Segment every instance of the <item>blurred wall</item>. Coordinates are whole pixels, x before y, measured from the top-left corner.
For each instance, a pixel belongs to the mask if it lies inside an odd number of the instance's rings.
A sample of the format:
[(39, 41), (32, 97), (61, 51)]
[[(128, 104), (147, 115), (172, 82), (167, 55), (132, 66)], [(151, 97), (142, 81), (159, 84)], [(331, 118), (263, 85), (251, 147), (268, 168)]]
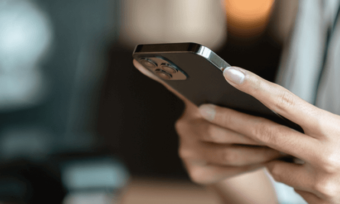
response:
[(132, 48), (137, 44), (150, 43), (194, 42), (196, 42), (214, 49), (222, 47), (226, 39), (226, 22), (225, 11), (223, 5), (223, 1), (219, 0), (212, 0), (210, 1), (202, 0), (131, 0), (124, 0), (122, 3), (122, 22), (119, 40), (125, 45)]
[(74, 151), (81, 149), (90, 149), (95, 146), (97, 136), (94, 130), (96, 115), (99, 88), (102, 80), (103, 72), (107, 59), (105, 55), (108, 43), (116, 40), (119, 26), (119, 1), (113, 0), (102, 0), (98, 1), (86, 0), (79, 1), (75, 0), (18, 0), (14, 1), (0, 0), (0, 41), (5, 43), (0, 43), (0, 86), (0, 151), (0, 158), (5, 159), (20, 157), (43, 157), (53, 152)]

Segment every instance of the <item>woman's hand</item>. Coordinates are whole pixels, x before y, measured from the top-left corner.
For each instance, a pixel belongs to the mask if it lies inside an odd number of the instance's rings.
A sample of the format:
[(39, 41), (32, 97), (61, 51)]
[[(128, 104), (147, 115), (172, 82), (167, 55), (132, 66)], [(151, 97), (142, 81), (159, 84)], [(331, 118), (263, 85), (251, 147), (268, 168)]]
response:
[(272, 161), (267, 164), (268, 169), (276, 181), (281, 182), (293, 187), (297, 193), (301, 195), (308, 203), (316, 204), (327, 203), (340, 204), (340, 116), (331, 113), (318, 108), (304, 101), (279, 85), (267, 81), (250, 72), (240, 68), (233, 67), (225, 70), (224, 75), (227, 81), (236, 88), (256, 98), (273, 111), (298, 124), (304, 129), (304, 134), (287, 127), (277, 124), (269, 120), (245, 114), (229, 109), (222, 108), (211, 105), (204, 105), (199, 108), (206, 119), (215, 125), (227, 128), (235, 134), (237, 133), (248, 137), (259, 143), (303, 160), (304, 164), (298, 164), (288, 163), (281, 161)]
[[(264, 163), (282, 156), (279, 152), (267, 147), (262, 146), (257, 142), (244, 136), (244, 135), (227, 128), (222, 124), (214, 124), (203, 118), (198, 108), (184, 97), (170, 87), (157, 77), (134, 60), (134, 64), (137, 69), (147, 76), (157, 81), (162, 84), (168, 89), (184, 101), (186, 106), (183, 116), (176, 122), (176, 129), (180, 137), (180, 141), (179, 154), (183, 161), (187, 169), (190, 176), (194, 182), (201, 184), (211, 184), (216, 183), (230, 177), (243, 173), (251, 171), (264, 167)], [(223, 113), (230, 109), (218, 108)]]

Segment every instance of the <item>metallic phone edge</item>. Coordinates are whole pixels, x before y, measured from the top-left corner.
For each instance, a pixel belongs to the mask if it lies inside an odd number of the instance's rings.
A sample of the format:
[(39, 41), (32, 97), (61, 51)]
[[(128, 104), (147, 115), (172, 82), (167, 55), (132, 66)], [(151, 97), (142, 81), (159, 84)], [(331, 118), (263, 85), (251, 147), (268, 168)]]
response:
[[(211, 63), (216, 66), (219, 70), (223, 71), (226, 68), (231, 66), (214, 52), (210, 49), (209, 48), (197, 43), (189, 42), (185, 43), (176, 43), (179, 44), (189, 44), (199, 46), (199, 47), (196, 52), (196, 50), (175, 50), (171, 51), (167, 50), (168, 51), (147, 52), (144, 51), (140, 53), (146, 54), (160, 53), (193, 53), (204, 58)], [(139, 47), (144, 45), (145, 44), (140, 44), (135, 46), (133, 53), (133, 56), (138, 53), (140, 52), (138, 51), (137, 51)], [(175, 44), (173, 43), (167, 43), (163, 44), (157, 44), (160, 45), (164, 45)]]
[(219, 69), (222, 71), (226, 68), (231, 66), (214, 52), (210, 49), (206, 47), (201, 45), (201, 46), (196, 54), (203, 57), (209, 61), (209, 62), (213, 64)]

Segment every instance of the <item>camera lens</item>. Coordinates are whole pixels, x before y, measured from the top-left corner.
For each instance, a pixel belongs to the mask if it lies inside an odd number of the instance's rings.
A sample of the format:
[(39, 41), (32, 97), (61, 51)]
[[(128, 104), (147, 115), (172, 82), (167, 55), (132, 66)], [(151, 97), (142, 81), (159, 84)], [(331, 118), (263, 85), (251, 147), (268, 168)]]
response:
[(158, 69), (156, 70), (155, 71), (155, 72), (158, 76), (162, 78), (162, 79), (169, 80), (172, 78), (172, 75), (163, 70), (159, 69)]
[(152, 59), (144, 58), (140, 58), (140, 61), (145, 67), (150, 68), (155, 68), (157, 67), (157, 63), (151, 60)]
[(178, 71), (176, 67), (170, 64), (166, 63), (162, 63), (161, 66), (162, 69), (167, 72), (173, 74), (177, 72)]

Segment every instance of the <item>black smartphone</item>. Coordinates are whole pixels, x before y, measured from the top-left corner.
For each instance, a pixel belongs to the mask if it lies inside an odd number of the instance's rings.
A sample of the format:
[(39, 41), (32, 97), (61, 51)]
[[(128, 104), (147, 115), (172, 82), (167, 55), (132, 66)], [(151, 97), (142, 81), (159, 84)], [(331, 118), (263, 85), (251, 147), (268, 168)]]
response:
[(259, 101), (253, 97), (236, 89), (227, 82), (223, 76), (222, 71), (230, 65), (208, 48), (196, 43), (170, 43), (168, 44), (143, 44), (137, 45), (133, 53), (133, 58), (160, 78), (192, 102), (198, 106), (202, 104), (209, 103), (233, 109), (245, 113), (266, 118), (278, 123), (292, 128), (301, 132), (303, 132), (301, 127), (277, 114), (269, 109)]

